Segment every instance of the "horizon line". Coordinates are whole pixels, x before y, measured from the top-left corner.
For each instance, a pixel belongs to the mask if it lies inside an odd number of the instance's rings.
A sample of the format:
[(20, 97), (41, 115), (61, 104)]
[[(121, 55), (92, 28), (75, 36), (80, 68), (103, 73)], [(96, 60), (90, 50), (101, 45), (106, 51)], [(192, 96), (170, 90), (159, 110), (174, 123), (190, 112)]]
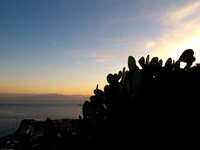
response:
[(64, 95), (68, 96), (66, 95), (71, 96), (89, 96), (92, 94), (71, 94), (57, 93), (19, 93), (9, 92), (7, 93), (3, 92), (1, 93), (0, 91), (0, 95)]

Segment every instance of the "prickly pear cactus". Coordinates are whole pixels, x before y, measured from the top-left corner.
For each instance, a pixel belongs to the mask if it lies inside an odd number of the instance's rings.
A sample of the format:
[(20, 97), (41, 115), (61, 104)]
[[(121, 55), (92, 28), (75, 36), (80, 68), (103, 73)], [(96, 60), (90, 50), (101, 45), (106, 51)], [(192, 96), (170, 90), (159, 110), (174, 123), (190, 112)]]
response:
[(128, 63), (129, 71), (132, 72), (133, 72), (137, 69), (139, 68), (136, 66), (136, 62), (134, 57), (133, 56), (129, 56), (128, 59)]
[[(80, 121), (85, 122), (83, 130), (86, 135), (86, 139), (92, 136), (97, 139), (96, 143), (103, 140), (110, 133), (106, 142), (109, 141), (110, 137), (114, 139), (122, 137), (123, 138), (131, 136), (135, 137), (132, 139), (139, 139), (143, 137), (150, 137), (140, 143), (156, 142), (156, 147), (160, 139), (168, 142), (169, 137), (175, 141), (179, 139), (187, 141), (199, 141), (200, 130), (199, 129), (200, 124), (198, 119), (200, 115), (199, 89), (197, 88), (200, 84), (200, 64), (193, 66), (192, 65), (195, 59), (193, 50), (190, 49), (183, 52), (179, 59), (175, 61), (169, 58), (165, 62), (157, 57), (150, 58), (150, 56), (145, 57), (141, 57), (138, 61), (140, 68), (137, 66), (135, 58), (132, 56), (128, 56), (128, 69), (124, 68), (117, 73), (107, 75), (107, 85), (105, 85), (103, 90), (99, 89), (98, 84), (94, 91), (94, 95), (90, 97), (90, 100), (85, 102), (82, 107), (83, 115), (83, 119)], [(185, 67), (181, 68), (180, 62), (186, 63)], [(190, 133), (195, 133), (199, 139), (196, 138), (190, 139), (195, 136)], [(156, 140), (151, 138), (157, 136)], [(174, 134), (175, 132), (176, 136), (170, 136)]]
[[(129, 70), (126, 70), (125, 66), (121, 71), (117, 72), (119, 73), (111, 74), (111, 73), (107, 75), (107, 80), (108, 84), (105, 86), (103, 91), (98, 88), (98, 84), (94, 92), (94, 96), (90, 97), (90, 101), (86, 101), (83, 106), (83, 118), (87, 120), (92, 120), (98, 122), (98, 120), (102, 121), (112, 117), (111, 116), (115, 115), (114, 111), (121, 109), (121, 107), (125, 101), (129, 104), (129, 101), (134, 101), (135, 98), (140, 96), (142, 92), (142, 88), (146, 88), (148, 85), (146, 83), (153, 84), (153, 82), (157, 82), (171, 73), (177, 73), (181, 70), (180, 66), (180, 62), (186, 62), (187, 64), (184, 69), (190, 69), (191, 65), (195, 59), (193, 50), (190, 49), (183, 52), (178, 61), (172, 61), (172, 58), (168, 58), (164, 65), (162, 60), (157, 57), (153, 57), (150, 61), (150, 56), (145, 57), (141, 57), (138, 61), (141, 67), (141, 70), (136, 64), (136, 59), (132, 56), (128, 56), (128, 66)], [(127, 108), (122, 108), (125, 109)]]

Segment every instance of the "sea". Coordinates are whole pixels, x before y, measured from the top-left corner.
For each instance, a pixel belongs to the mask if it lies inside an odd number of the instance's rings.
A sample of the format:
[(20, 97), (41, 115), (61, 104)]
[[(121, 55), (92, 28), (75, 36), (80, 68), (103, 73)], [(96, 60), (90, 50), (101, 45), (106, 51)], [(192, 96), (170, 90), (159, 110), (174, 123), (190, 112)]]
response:
[(49, 103), (41, 104), (36, 104), (38, 103), (30, 104), (9, 104), (0, 104), (0, 137), (5, 136), (12, 133), (18, 128), (21, 121), (21, 120), (25, 119), (29, 119), (44, 120), (47, 118), (54, 119), (62, 119), (66, 118), (73, 119), (77, 119), (79, 115), (82, 115), (82, 107), (83, 101), (76, 101), (74, 102), (70, 101), (69, 103), (59, 104), (47, 104)]

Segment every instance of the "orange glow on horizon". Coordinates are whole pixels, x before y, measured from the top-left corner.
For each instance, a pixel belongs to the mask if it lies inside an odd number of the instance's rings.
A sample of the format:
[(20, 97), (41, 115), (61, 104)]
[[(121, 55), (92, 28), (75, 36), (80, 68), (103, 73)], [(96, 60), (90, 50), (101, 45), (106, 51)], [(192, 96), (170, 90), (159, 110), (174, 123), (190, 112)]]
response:
[(28, 87), (20, 87), (16, 85), (16, 87), (12, 86), (14, 87), (8, 86), (0, 86), (0, 93), (8, 93), (25, 94), (49, 94), (53, 93), (56, 94), (73, 95), (89, 95), (93, 94), (93, 90), (95, 88), (91, 89), (93, 88), (86, 88), (82, 89), (70, 88), (72, 89), (68, 88), (69, 89), (65, 88), (61, 89), (57, 88), (51, 89), (43, 87), (44, 88), (39, 87), (35, 87), (35, 88), (27, 86)]

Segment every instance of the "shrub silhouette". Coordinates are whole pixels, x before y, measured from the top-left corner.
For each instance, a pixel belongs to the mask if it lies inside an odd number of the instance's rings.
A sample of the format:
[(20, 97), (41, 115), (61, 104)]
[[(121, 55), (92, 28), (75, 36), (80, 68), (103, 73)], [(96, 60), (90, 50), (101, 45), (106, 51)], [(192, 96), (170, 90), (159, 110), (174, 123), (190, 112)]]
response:
[[(156, 57), (154, 57), (150, 60), (149, 54), (146, 58), (142, 57), (138, 61), (141, 67), (141, 70), (136, 64), (135, 57), (129, 56), (128, 61), (128, 70), (124, 69), (115, 74), (107, 74), (107, 80), (108, 84), (104, 86), (104, 90), (98, 89), (98, 84), (94, 91), (94, 95), (90, 97), (90, 101), (86, 101), (83, 106), (83, 121), (82, 131), (84, 131), (85, 136), (90, 137), (91, 142), (93, 143), (101, 141), (111, 144), (121, 143), (134, 146), (149, 145), (157, 145), (172, 146), (172, 144), (188, 146), (194, 145), (198, 143), (200, 139), (200, 125), (199, 121), (200, 117), (200, 104), (198, 88), (200, 84), (200, 64), (192, 65), (195, 60), (194, 53), (192, 49), (185, 50), (177, 61), (173, 61), (170, 57), (163, 66), (163, 60)], [(181, 62), (187, 63), (184, 68), (179, 67)]]

